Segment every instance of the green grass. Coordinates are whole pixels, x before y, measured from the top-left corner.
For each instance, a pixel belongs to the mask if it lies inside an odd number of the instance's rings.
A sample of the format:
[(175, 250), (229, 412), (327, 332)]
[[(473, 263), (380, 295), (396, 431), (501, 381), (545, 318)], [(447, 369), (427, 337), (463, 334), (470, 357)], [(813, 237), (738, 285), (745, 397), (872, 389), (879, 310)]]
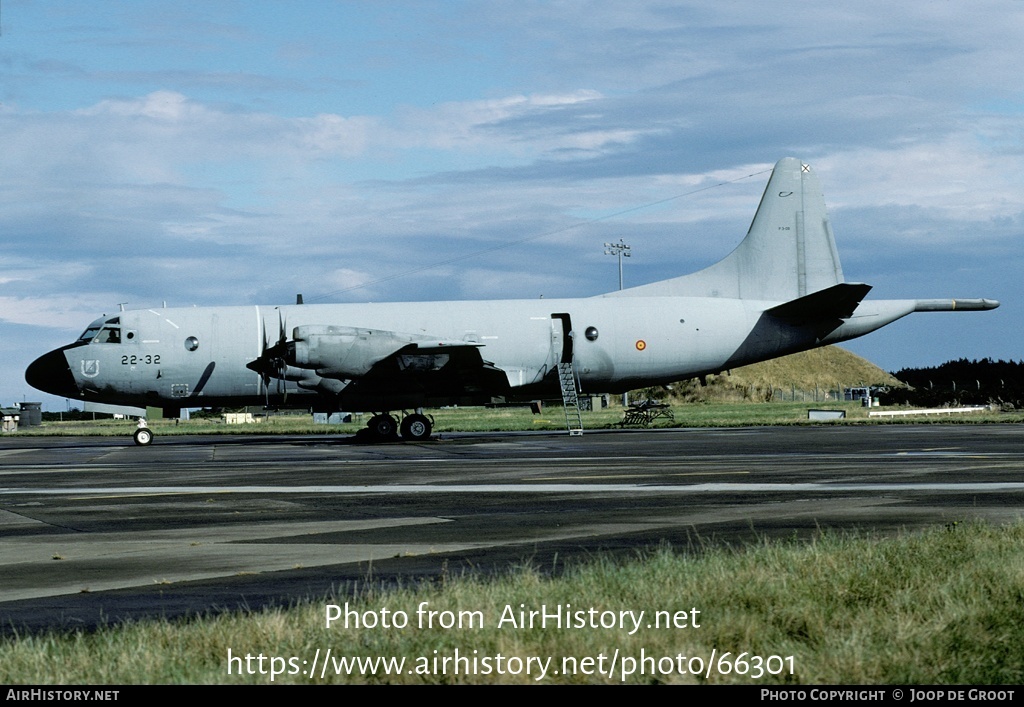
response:
[[(768, 425), (873, 424), (943, 424), (1013, 422), (1024, 422), (1024, 413), (985, 412), (943, 416), (918, 416), (889, 419), (868, 418), (867, 409), (856, 403), (773, 402), (769, 403), (735, 402), (711, 402), (707, 403), (676, 403), (672, 405), (674, 423), (664, 419), (656, 420), (650, 427), (726, 427)], [(487, 408), (474, 407), (427, 410), (435, 421), (435, 433), (458, 432), (535, 430), (557, 431), (566, 429), (562, 406), (552, 405), (545, 407), (540, 415), (533, 415), (527, 407)], [(193, 420), (181, 421), (154, 419), (148, 422), (157, 435), (206, 434), (353, 434), (364, 426), (368, 416), (359, 416), (351, 423), (336, 425), (315, 425), (309, 415), (273, 414), (263, 422), (244, 425), (228, 425), (218, 420)], [(126, 420), (101, 420), (92, 422), (46, 422), (41, 426), (13, 434), (35, 436), (128, 436), (134, 431), (135, 422)], [(618, 428), (624, 408), (614, 405), (604, 409), (581, 413), (585, 430)], [(808, 421), (807, 412), (811, 409), (841, 409), (846, 411), (847, 419), (832, 421)]]
[[(520, 567), (501, 577), (459, 576), (430, 585), (385, 591), (368, 584), (349, 595), (329, 598), (290, 608), (175, 622), (143, 622), (86, 633), (27, 636), (0, 642), (0, 682), (9, 684), (270, 683), (270, 674), (228, 674), (228, 653), (243, 656), (270, 656), (311, 660), (318, 649), (340, 656), (404, 656), (407, 670), (460, 650), (461, 655), (552, 658), (546, 683), (598, 683), (1001, 684), (1021, 684), (1024, 673), (1024, 522), (1002, 527), (969, 523), (884, 539), (824, 533), (811, 541), (765, 542), (738, 549), (699, 547), (688, 553), (663, 547), (630, 561), (594, 560), (549, 579), (534, 567)], [(562, 659), (605, 656), (607, 665), (616, 649), (621, 657), (670, 657), (660, 666), (677, 665), (675, 657), (744, 656), (747, 675), (712, 670), (709, 677), (662, 670), (653, 675), (622, 675), (623, 661), (614, 675), (561, 674)], [(495, 627), (507, 605), (518, 611), (521, 604), (529, 608), (568, 604), (577, 609), (649, 612), (635, 635), (619, 629)], [(532, 676), (521, 675), (387, 674), (382, 671), (312, 678), (287, 673), (286, 662), (274, 683), (532, 683)], [(325, 627), (325, 604), (347, 602), (360, 612), (405, 611), (411, 620), (407, 628)], [(416, 609), (425, 601), (433, 611), (480, 612), (484, 626), (423, 630), (416, 625)], [(646, 628), (651, 611), (690, 612), (695, 607), (700, 628)], [(786, 656), (783, 673), (753, 679), (754, 656)]]

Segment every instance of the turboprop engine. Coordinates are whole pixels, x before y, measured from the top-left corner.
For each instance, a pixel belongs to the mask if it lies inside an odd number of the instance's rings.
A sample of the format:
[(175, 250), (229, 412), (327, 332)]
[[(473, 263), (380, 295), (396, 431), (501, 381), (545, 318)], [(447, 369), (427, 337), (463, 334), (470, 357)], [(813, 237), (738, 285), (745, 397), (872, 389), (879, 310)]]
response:
[(466, 346), (466, 342), (447, 342), (409, 334), (374, 329), (323, 325), (307, 325), (294, 328), (292, 341), (287, 342), (283, 357), (289, 366), (312, 370), (320, 377), (347, 380), (366, 376), (375, 365), (393, 355), (400, 369), (421, 371), (438, 370), (448, 362), (450, 356), (441, 350), (446, 347)]

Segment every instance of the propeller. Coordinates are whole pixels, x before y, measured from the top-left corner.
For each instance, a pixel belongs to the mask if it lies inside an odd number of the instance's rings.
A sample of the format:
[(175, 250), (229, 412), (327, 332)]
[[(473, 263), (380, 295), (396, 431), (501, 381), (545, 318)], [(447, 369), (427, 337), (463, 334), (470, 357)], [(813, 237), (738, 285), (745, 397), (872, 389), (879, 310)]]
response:
[(260, 356), (254, 360), (246, 364), (246, 367), (260, 375), (266, 399), (269, 408), (270, 381), (271, 377), (277, 379), (277, 392), (286, 402), (287, 396), (287, 388), (285, 378), (288, 366), (287, 358), (293, 345), (287, 338), (287, 328), (282, 312), (278, 308), (279, 320), (279, 334), (278, 341), (273, 345), (269, 344), (265, 321), (263, 328), (262, 347)]

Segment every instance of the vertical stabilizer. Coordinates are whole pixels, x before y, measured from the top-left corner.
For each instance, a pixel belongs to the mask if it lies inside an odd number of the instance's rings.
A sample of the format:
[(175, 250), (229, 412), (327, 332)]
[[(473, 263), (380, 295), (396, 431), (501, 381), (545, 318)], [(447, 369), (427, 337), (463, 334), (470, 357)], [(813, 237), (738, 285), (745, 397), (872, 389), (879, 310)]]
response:
[(794, 158), (784, 158), (776, 164), (748, 233), (736, 249), (720, 262), (693, 274), (612, 293), (607, 296), (683, 296), (737, 298), (757, 300), (789, 301), (843, 282), (843, 275), (819, 182), (809, 166)]

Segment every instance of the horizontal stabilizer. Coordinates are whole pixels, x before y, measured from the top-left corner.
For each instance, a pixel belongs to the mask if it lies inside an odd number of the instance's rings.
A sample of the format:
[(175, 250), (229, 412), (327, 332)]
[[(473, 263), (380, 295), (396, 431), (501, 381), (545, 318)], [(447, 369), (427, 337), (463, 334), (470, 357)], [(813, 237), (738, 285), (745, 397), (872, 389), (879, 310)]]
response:
[(871, 290), (871, 286), (863, 283), (840, 283), (782, 304), (767, 310), (768, 314), (795, 324), (814, 322), (828, 318), (833, 319), (848, 319), (866, 295)]
[(1000, 304), (998, 300), (986, 299), (981, 298), (977, 299), (930, 299), (916, 300), (914, 312), (943, 311), (978, 311), (989, 310), (997, 308)]

